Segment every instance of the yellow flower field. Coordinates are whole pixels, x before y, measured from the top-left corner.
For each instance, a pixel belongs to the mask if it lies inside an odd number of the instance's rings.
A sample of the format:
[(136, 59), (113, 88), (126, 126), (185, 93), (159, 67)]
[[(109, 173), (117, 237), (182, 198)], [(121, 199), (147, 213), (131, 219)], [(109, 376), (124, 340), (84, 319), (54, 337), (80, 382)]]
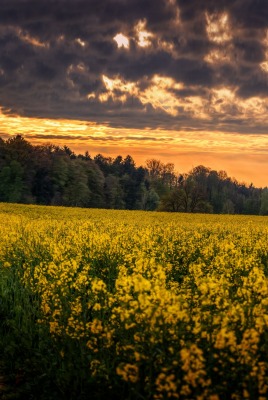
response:
[[(20, 369), (25, 369), (25, 381), (32, 392), (38, 390), (27, 376), (40, 377), (39, 386), (46, 394), (46, 381), (53, 382), (55, 398), (98, 399), (110, 398), (125, 399), (196, 399), (200, 400), (251, 399), (266, 400), (268, 396), (268, 217), (144, 212), (13, 205), (0, 204), (0, 252), (2, 317), (9, 321), (1, 327), (6, 336), (21, 341), (27, 356), (20, 354)], [(7, 358), (16, 358), (18, 349), (15, 345), (5, 352)], [(9, 368), (19, 368), (13, 363)], [(2, 346), (7, 345), (2, 339)]]

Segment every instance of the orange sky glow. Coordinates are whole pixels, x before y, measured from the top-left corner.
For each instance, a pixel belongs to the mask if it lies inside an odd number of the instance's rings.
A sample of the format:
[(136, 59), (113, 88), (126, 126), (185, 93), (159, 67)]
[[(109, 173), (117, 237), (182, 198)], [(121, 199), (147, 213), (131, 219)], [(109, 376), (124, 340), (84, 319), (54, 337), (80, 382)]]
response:
[(170, 162), (175, 164), (176, 171), (180, 173), (185, 172), (198, 165), (203, 165), (216, 170), (225, 170), (230, 177), (236, 178), (239, 182), (252, 183), (258, 187), (267, 186), (268, 166), (267, 160), (268, 156), (268, 135), (247, 134), (198, 131), (194, 132), (156, 129), (137, 129), (115, 128), (94, 123), (74, 120), (62, 120), (31, 118), (16, 116), (7, 116), (0, 113), (1, 135), (5, 140), (17, 134), (21, 134), (34, 145), (41, 145), (47, 143), (51, 143), (61, 146), (67, 145), (77, 154), (84, 154), (87, 150), (92, 157), (99, 153), (109, 157), (115, 157), (119, 154), (123, 156), (130, 154), (133, 158), (137, 165), (145, 165), (146, 160), (152, 158), (158, 159), (165, 163)]

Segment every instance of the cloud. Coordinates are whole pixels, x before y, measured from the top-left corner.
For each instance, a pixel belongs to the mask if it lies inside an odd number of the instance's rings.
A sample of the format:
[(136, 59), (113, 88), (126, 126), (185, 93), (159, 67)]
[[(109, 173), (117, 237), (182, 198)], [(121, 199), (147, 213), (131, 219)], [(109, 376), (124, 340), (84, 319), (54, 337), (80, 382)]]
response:
[[(56, 141), (60, 140), (61, 141), (73, 141), (78, 142), (83, 141), (92, 142), (90, 141), (105, 142), (121, 142), (119, 143), (133, 141), (137, 142), (142, 141), (147, 141), (154, 142), (159, 141), (164, 142), (163, 138), (158, 138), (138, 135), (134, 136), (117, 136), (119, 135), (114, 136), (108, 135), (102, 136), (98, 136), (88, 135), (84, 136), (65, 134), (58, 135), (48, 134), (33, 134), (29, 135), (30, 140), (42, 139), (42, 141), (50, 141), (48, 140)], [(169, 142), (173, 140), (172, 138), (169, 138)], [(6, 138), (9, 137), (5, 135)]]
[(76, 0), (53, 1), (49, 0), (0, 0), (0, 102), (4, 113), (31, 117), (80, 119), (121, 127), (180, 129), (214, 129), (218, 127), (225, 131), (239, 130), (245, 133), (252, 132), (267, 133), (268, 125), (267, 119), (268, 71), (268, 4), (266, 0), (208, 0), (204, 2), (197, 0), (118, 0)]

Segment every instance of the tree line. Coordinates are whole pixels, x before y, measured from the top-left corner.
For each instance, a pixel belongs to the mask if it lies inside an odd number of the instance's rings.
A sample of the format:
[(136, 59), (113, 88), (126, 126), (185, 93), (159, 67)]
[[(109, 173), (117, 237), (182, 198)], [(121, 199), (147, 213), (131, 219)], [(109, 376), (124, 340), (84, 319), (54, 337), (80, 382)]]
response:
[(72, 206), (115, 209), (146, 210), (154, 210), (176, 212), (192, 212), (268, 215), (268, 188), (257, 188), (250, 184), (240, 183), (235, 179), (228, 177), (225, 171), (217, 171), (201, 165), (194, 168), (187, 173), (177, 174), (173, 163), (164, 164), (159, 160), (153, 159), (147, 160), (145, 167), (135, 165), (133, 158), (129, 155), (124, 158), (120, 155), (115, 158), (107, 157), (99, 154), (92, 158), (88, 153), (76, 155), (67, 145), (62, 147), (51, 144), (39, 145), (33, 145), (20, 135), (4, 140), (0, 138), (0, 202), (7, 202), (47, 205)]

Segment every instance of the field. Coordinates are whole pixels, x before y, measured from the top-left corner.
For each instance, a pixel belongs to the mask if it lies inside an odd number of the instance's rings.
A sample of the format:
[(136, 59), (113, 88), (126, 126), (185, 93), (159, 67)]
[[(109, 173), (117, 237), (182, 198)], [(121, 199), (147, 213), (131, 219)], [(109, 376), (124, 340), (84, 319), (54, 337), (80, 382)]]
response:
[(268, 395), (268, 219), (264, 217), (166, 213), (64, 208), (0, 204), (0, 355), (0, 399), (55, 399), (156, 399), (212, 400), (243, 399), (266, 400)]

